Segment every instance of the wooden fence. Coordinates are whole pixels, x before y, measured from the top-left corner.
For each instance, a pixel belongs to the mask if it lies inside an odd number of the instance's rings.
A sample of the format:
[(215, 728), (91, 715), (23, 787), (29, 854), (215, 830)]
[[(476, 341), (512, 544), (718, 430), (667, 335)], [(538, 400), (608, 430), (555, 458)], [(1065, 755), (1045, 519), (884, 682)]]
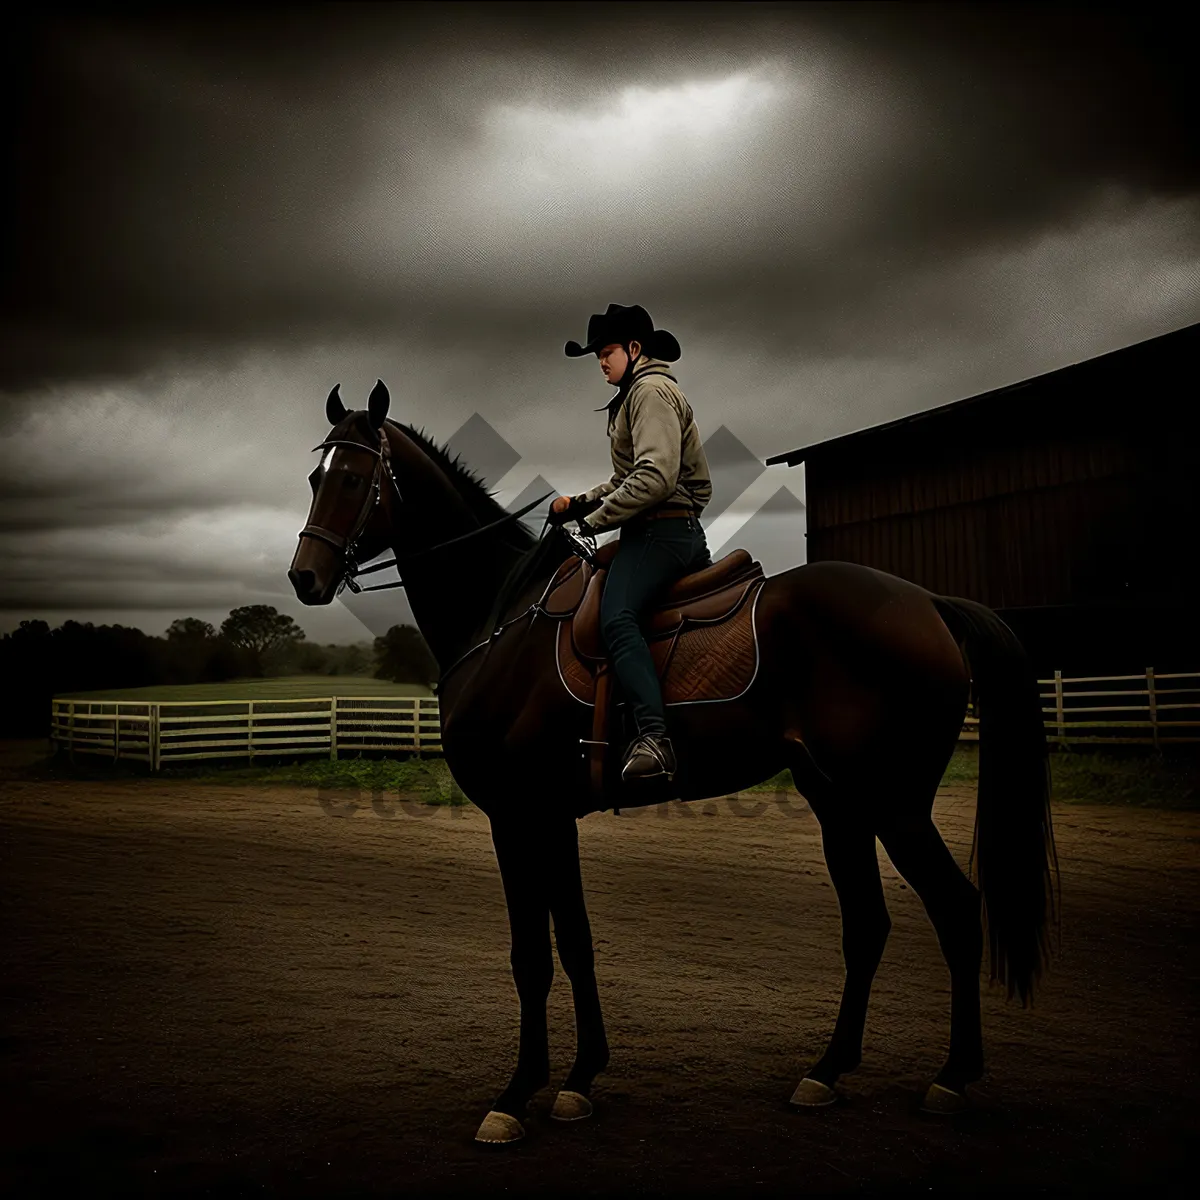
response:
[[(61, 699), (52, 700), (52, 738), (56, 749), (146, 762), (155, 771), (167, 764), (190, 760), (309, 755), (352, 756), (362, 751), (424, 754), (441, 752), (439, 711), (436, 697), (339, 697), (296, 700), (177, 702), (107, 702)], [(1039, 680), (1045, 723), (1052, 746), (1063, 748), (1109, 745), (1151, 745), (1157, 750), (1170, 744), (1200, 743), (1200, 673), (1158, 673), (1149, 669), (1136, 675), (1064, 678), (1057, 670), (1052, 679)], [(978, 741), (978, 717), (973, 700), (960, 741)]]
[[(1064, 678), (1059, 670), (1052, 678), (1039, 680), (1044, 718), (1051, 745), (1063, 748), (1114, 745), (1146, 745), (1158, 750), (1170, 744), (1200, 743), (1200, 673), (1157, 673), (1150, 667), (1141, 673), (1117, 676)], [(978, 741), (978, 718), (973, 701), (961, 737), (962, 741)]]
[(362, 751), (424, 754), (441, 752), (439, 707), (435, 697), (381, 697), (377, 696), (274, 700), (138, 702), (53, 699), (50, 737), (58, 750), (146, 762), (155, 772), (165, 764), (204, 759), (244, 758), (309, 755), (351, 756)]

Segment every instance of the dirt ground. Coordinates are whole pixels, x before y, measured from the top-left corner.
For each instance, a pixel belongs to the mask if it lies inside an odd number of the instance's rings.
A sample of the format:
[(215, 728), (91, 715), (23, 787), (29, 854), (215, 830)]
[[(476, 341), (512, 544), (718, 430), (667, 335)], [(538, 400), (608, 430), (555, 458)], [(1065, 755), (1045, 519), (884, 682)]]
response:
[[(818, 826), (801, 801), (756, 797), (588, 816), (579, 830), (613, 1063), (596, 1084), (594, 1119), (562, 1127), (547, 1118), (555, 1086), (538, 1095), (523, 1143), (499, 1150), (477, 1146), (473, 1133), (515, 1063), (517, 1003), (508, 965), (507, 920), (486, 819), (478, 810), (363, 802), (354, 810), (300, 789), (133, 782), (93, 783), (24, 781), (0, 778), (0, 943), (2, 947), (0, 1189), (7, 1194), (558, 1194), (1109, 1190), (1181, 1192), (1197, 1130), (1197, 929), (1200, 814), (1072, 805), (1055, 809), (1064, 905), (1061, 955), (1031, 1010), (984, 989), (984, 1028), (990, 1067), (969, 1113), (946, 1120), (919, 1114), (918, 1099), (943, 1058), (948, 1031), (948, 976), (923, 909), (880, 853), (894, 927), (874, 990), (862, 1068), (845, 1082), (843, 1104), (815, 1113), (790, 1109), (787, 1098), (831, 1031), (842, 981), (837, 903), (821, 857)], [(942, 791), (935, 817), (960, 864), (969, 853), (974, 787)], [(554, 1082), (567, 1072), (575, 1044), (568, 982), (559, 968), (550, 1001)]]

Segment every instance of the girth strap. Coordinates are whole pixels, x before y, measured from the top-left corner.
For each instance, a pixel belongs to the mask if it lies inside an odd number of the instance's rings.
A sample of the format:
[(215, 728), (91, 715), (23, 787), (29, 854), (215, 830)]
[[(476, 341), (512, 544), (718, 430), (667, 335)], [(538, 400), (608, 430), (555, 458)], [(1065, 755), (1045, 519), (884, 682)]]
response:
[(604, 663), (596, 677), (592, 730), (592, 742), (590, 746), (590, 776), (593, 798), (599, 808), (604, 808), (604, 768), (608, 747), (608, 711), (611, 692), (612, 673), (610, 664)]

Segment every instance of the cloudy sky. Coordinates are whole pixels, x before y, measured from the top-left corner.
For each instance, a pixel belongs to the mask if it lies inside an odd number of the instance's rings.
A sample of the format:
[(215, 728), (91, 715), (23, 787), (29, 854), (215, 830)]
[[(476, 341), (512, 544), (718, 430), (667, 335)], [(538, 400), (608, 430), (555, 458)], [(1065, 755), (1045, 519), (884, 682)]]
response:
[(683, 344), (678, 377), (695, 410), (720, 485), (706, 522), (713, 551), (745, 544), (773, 571), (804, 561), (803, 469), (760, 466), (766, 456), (1015, 382), (1200, 320), (1200, 168), (1184, 102), (1184, 45), (1165, 9), (843, 4), (494, 4), (301, 7), (159, 16), (25, 16), (2, 50), (14, 185), (6, 189), (1, 372), (0, 631), (30, 617), (118, 622), (158, 634), (179, 615), (219, 622), (235, 605), (273, 603), (319, 641), (360, 641), (409, 616), (400, 590), (313, 611), (295, 603), (285, 575), (308, 509), (309, 449), (326, 433), (323, 400), (333, 382), (359, 408), (378, 376), (392, 389), (392, 416), (452, 443), (509, 505), (540, 490), (580, 491), (610, 474), (602, 406), (610, 396), (594, 360), (566, 360), (561, 347), (610, 302), (640, 303)]

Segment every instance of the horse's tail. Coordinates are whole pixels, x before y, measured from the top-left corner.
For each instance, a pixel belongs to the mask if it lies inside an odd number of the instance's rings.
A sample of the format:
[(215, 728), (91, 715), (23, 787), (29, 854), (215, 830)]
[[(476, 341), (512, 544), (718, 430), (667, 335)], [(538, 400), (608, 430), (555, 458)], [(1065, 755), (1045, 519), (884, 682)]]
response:
[(972, 677), (979, 715), (979, 764), (977, 810), (971, 860), (982, 896), (982, 916), (989, 944), (991, 981), (999, 981), (1025, 1005), (1049, 957), (1048, 927), (1058, 923), (1058, 867), (1051, 820), (1049, 760), (1038, 681), (1020, 641), (994, 611), (978, 603), (960, 598), (934, 597), (933, 604), (961, 646)]

